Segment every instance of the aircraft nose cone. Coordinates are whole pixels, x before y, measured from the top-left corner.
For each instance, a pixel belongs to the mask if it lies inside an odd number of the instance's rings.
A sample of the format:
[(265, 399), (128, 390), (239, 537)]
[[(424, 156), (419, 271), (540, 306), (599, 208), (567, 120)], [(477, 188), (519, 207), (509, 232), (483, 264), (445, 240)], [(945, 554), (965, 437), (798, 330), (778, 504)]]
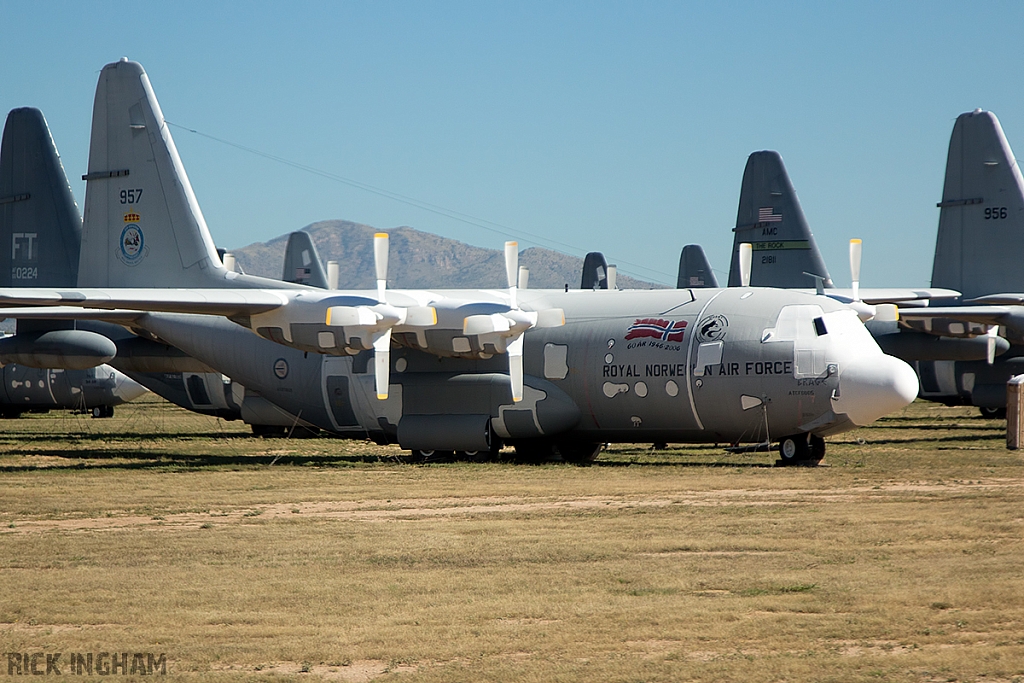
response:
[(846, 414), (853, 423), (859, 426), (866, 426), (881, 417), (909, 405), (917, 397), (919, 386), (917, 375), (909, 365), (900, 359), (885, 354), (855, 360), (841, 370), (839, 385), (839, 396), (834, 405), (835, 412)]
[(111, 368), (115, 372), (114, 382), (111, 390), (114, 397), (119, 399), (123, 402), (128, 402), (148, 392), (148, 389), (125, 375)]

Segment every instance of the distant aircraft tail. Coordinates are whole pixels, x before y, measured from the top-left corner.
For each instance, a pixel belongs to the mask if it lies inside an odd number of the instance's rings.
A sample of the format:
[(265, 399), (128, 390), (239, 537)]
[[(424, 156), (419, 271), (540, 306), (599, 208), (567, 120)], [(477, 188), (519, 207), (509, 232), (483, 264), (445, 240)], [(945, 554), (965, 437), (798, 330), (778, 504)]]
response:
[(959, 290), (965, 299), (998, 293), (1024, 292), (1024, 191), (1024, 179), (997, 118), (993, 113), (979, 110), (959, 115), (954, 125), (950, 141), (940, 212), (931, 286)]
[(290, 233), (286, 248), (282, 281), (303, 284), (328, 290), (328, 280), (324, 267), (316, 249), (308, 233), (299, 231)]
[(677, 278), (677, 289), (692, 288), (715, 288), (719, 286), (715, 275), (701, 246), (697, 245), (685, 245), (681, 253)]
[(77, 283), (81, 229), (81, 218), (55, 145), (42, 112), (33, 108), (13, 109), (8, 115), (0, 145), (0, 286), (75, 287)]
[(832, 281), (805, 218), (795, 191), (779, 154), (773, 151), (761, 151), (750, 154), (743, 175), (728, 284), (732, 286), (740, 286), (738, 245), (745, 242), (753, 244), (753, 254), (750, 285), (786, 288), (806, 288), (815, 286), (814, 276), (821, 277), (825, 287), (832, 287)]
[(140, 63), (124, 60), (104, 66), (99, 78), (94, 104), (88, 172), (79, 284), (83, 286), (108, 287), (215, 287), (227, 285), (224, 269), (148, 78)]
[(587, 290), (608, 289), (608, 278), (607, 280), (608, 267), (604, 255), (600, 252), (590, 252), (585, 257), (582, 273), (581, 284), (581, 289)]

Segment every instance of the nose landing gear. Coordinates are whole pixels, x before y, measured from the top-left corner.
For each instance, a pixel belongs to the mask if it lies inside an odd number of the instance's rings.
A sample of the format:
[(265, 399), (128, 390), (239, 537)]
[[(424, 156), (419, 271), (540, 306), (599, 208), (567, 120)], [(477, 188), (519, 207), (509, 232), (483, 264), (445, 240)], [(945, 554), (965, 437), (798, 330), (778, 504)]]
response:
[(785, 466), (793, 465), (814, 466), (818, 464), (825, 455), (825, 443), (822, 437), (808, 433), (781, 438), (779, 446), (780, 459), (777, 464)]

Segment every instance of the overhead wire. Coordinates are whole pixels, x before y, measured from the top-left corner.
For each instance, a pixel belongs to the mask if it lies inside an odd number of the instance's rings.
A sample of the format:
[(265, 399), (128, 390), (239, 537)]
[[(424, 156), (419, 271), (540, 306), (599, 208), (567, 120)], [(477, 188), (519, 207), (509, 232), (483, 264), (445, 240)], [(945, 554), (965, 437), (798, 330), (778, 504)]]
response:
[[(548, 246), (553, 245), (574, 252), (578, 256), (583, 251), (576, 246), (534, 234), (499, 223), (434, 204), (314, 167), (203, 132), (193, 128), (164, 120), (168, 125), (193, 134), (292, 168), (380, 196), (438, 215), (465, 223), (505, 237), (519, 238), (523, 236), (530, 238), (529, 241), (539, 246)], [(622, 272), (641, 278), (650, 278), (653, 273), (660, 284), (666, 284), (659, 277), (674, 278), (672, 274), (628, 261), (617, 260), (617, 264), (623, 264), (631, 268)], [(637, 271), (647, 271), (647, 275), (639, 274)]]

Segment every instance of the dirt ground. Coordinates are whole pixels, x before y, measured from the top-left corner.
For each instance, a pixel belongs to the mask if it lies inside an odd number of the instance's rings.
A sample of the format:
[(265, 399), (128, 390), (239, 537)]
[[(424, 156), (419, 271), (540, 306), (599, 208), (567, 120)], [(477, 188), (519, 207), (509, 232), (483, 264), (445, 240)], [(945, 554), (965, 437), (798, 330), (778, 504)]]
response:
[(17, 667), (34, 659), (43, 673), (47, 654), (67, 676), (73, 654), (166, 654), (166, 678), (194, 680), (483, 681), (861, 681), (1024, 681), (1024, 456), (1006, 450), (1002, 423), (980, 419), (970, 410), (919, 403), (873, 427), (831, 439), (822, 468), (776, 468), (773, 454), (733, 454), (708, 446), (653, 450), (650, 444), (613, 445), (591, 466), (412, 462), (397, 448), (323, 438), (297, 440), (252, 438), (244, 426), (186, 413), (149, 398), (104, 421), (66, 414), (34, 415), (0, 424), (0, 677), (31, 673)]

